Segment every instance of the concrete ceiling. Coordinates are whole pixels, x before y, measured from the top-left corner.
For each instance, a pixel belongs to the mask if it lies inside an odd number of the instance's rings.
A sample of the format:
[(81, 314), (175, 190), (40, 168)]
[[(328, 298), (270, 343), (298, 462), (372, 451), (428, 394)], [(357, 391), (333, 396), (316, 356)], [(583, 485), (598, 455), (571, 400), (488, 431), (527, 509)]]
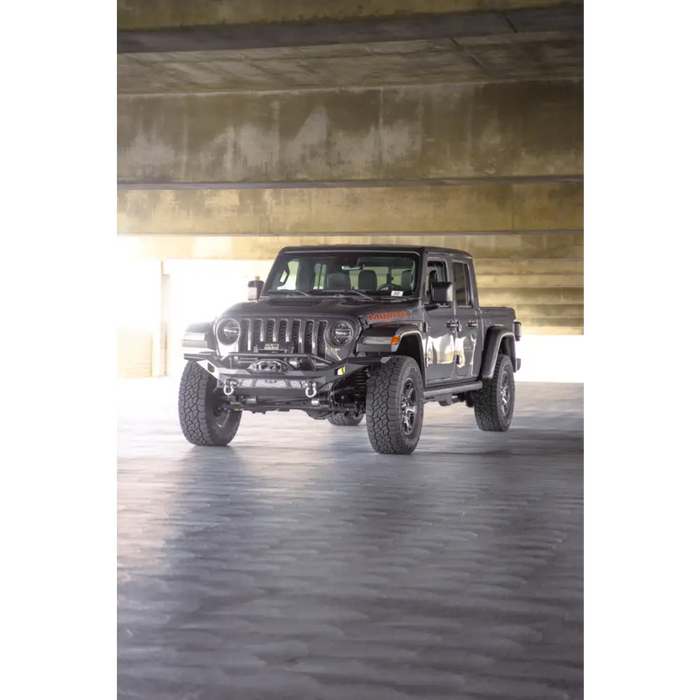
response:
[(440, 83), (459, 83), (579, 77), (583, 74), (583, 19), (582, 4), (497, 12), (479, 12), (440, 14), (428, 17), (265, 26), (179, 27), (166, 29), (124, 30), (118, 32), (118, 91), (122, 94), (144, 94), (279, 90), (348, 87), (364, 87)]
[(492, 18), (496, 14), (517, 16), (518, 11), (582, 4), (582, 0), (363, 0), (359, 2), (352, 0), (195, 0), (117, 0), (117, 21), (120, 30), (154, 30), (202, 27), (261, 27), (272, 25), (298, 26), (331, 22), (352, 22), (358, 20), (408, 19), (418, 17), (423, 21), (448, 14), (473, 13)]
[(247, 91), (359, 86), (363, 87), (436, 83), (456, 83), (547, 78), (580, 77), (583, 71), (583, 37), (578, 31), (518, 34), (490, 37), (455, 37), (439, 39), (289, 48), (122, 54), (118, 56), (118, 89), (121, 94), (138, 94), (184, 92)]

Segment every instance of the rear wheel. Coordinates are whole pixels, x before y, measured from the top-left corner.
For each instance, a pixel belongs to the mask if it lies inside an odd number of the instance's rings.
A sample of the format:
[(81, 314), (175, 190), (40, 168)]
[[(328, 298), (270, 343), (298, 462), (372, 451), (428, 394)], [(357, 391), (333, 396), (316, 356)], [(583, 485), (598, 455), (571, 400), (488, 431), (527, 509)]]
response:
[(328, 422), (335, 426), (356, 426), (360, 425), (364, 418), (364, 413), (359, 412), (355, 413), (344, 414), (336, 413), (328, 417)]
[(200, 446), (224, 446), (229, 444), (236, 434), (241, 420), (241, 412), (229, 410), (227, 401), (222, 390), (217, 388), (217, 380), (194, 361), (189, 361), (183, 372), (179, 390), (179, 416), (182, 433), (190, 443)]
[(417, 362), (412, 358), (405, 355), (392, 358), (370, 375), (367, 386), (366, 413), (368, 435), (372, 446), (375, 451), (382, 454), (410, 454), (415, 450), (420, 438), (423, 419), (423, 380)]
[(484, 380), (482, 389), (471, 394), (474, 402), (474, 408), (477, 424), (480, 430), (494, 432), (504, 432), (508, 430), (511, 424), (514, 412), (515, 396), (515, 387), (513, 366), (510, 357), (504, 354), (499, 354), (494, 372), (493, 378)]

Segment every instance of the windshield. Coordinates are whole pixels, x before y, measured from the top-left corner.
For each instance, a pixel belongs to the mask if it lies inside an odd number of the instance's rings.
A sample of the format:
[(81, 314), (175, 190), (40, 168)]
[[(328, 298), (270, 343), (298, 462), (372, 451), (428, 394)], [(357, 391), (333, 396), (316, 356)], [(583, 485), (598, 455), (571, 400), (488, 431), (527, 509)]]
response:
[(419, 255), (409, 252), (304, 252), (284, 254), (276, 258), (264, 291), (273, 293), (286, 291), (292, 294), (302, 292), (314, 295), (336, 293), (364, 297), (394, 297), (411, 296), (416, 292), (418, 281)]

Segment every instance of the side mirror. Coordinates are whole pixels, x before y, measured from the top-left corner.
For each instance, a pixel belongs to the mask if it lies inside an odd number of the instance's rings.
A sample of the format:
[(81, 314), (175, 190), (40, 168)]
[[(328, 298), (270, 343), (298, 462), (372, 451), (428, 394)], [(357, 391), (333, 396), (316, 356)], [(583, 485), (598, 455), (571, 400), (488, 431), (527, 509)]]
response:
[(248, 301), (257, 301), (260, 297), (262, 290), (264, 284), (262, 280), (257, 279), (249, 282), (248, 285)]
[(431, 302), (438, 305), (451, 305), (453, 302), (453, 282), (433, 282), (431, 286)]

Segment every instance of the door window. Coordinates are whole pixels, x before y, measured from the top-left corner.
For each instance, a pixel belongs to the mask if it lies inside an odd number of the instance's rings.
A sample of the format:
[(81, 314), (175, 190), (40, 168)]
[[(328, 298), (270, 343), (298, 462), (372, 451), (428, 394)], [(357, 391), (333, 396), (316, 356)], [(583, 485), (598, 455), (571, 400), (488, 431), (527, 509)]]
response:
[(453, 270), (455, 290), (455, 298), (458, 306), (471, 306), (470, 291), (468, 281), (468, 272), (465, 265), (459, 262), (453, 262)]
[(435, 260), (429, 260), (427, 265), (426, 278), (426, 296), (430, 299), (430, 287), (433, 282), (447, 282), (447, 267), (445, 261)]

